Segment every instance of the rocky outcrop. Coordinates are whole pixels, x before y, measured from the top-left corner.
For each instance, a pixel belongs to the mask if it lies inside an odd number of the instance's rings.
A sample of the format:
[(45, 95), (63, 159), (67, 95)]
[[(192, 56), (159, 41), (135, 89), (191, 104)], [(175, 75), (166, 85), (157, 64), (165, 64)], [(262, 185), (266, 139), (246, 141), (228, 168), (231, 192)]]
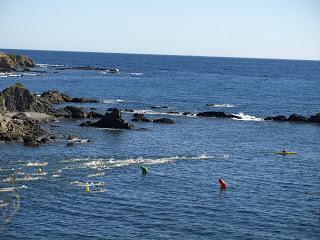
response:
[(63, 118), (67, 118), (71, 119), (76, 118), (101, 118), (105, 115), (96, 112), (90, 111), (92, 112), (87, 112), (84, 107), (71, 106), (67, 106), (67, 107), (55, 110), (52, 111), (52, 115), (53, 115), (56, 117)]
[(315, 114), (317, 115), (311, 116), (310, 117), (308, 120), (309, 122), (314, 123), (320, 123), (320, 113)]
[(166, 109), (169, 107), (167, 106), (152, 106), (149, 108), (154, 109)]
[(0, 115), (0, 141), (15, 141), (22, 140), (26, 146), (39, 146), (40, 144), (50, 142), (53, 136), (44, 130), (40, 126), (40, 122), (27, 116), (22, 113), (20, 113), (11, 117), (4, 115)]
[(87, 118), (87, 114), (86, 110), (82, 107), (70, 106), (68, 106), (63, 109), (69, 112), (70, 112), (70, 118)]
[(263, 120), (265, 120), (269, 121), (270, 120), (283, 122), (287, 120), (286, 116), (282, 115), (278, 115), (278, 116), (271, 117), (267, 117)]
[(121, 114), (119, 110), (115, 108), (112, 112), (107, 112), (104, 116), (104, 117), (99, 120), (100, 121), (94, 122), (88, 121), (84, 123), (80, 124), (80, 126), (89, 126), (103, 128), (125, 129), (132, 129), (135, 127), (134, 126), (130, 124), (123, 119), (122, 120)]
[(241, 117), (231, 114), (227, 114), (223, 112), (209, 111), (207, 112), (201, 112), (196, 114), (196, 116), (202, 117), (206, 117), (223, 118), (234, 118), (241, 119)]
[(6, 111), (5, 98), (1, 92), (0, 94), (0, 113), (4, 113)]
[(15, 85), (5, 89), (2, 92), (2, 96), (4, 97), (0, 97), (0, 98), (4, 98), (5, 104), (5, 109), (10, 112), (48, 112), (52, 110), (53, 108), (50, 103), (38, 97), (30, 92), (30, 91), (20, 84)]
[(287, 121), (296, 122), (307, 122), (308, 120), (308, 118), (304, 116), (297, 114), (293, 114), (291, 115), (290, 115), (288, 119), (287, 120)]
[(99, 67), (93, 66), (91, 66), (87, 65), (89, 66), (84, 66), (68, 67), (56, 68), (56, 70), (89, 70), (100, 71), (104, 71), (110, 73), (115, 73), (113, 74), (119, 73), (119, 69), (115, 68), (111, 68), (111, 69)]
[(81, 97), (79, 98), (73, 98), (66, 94), (58, 92), (59, 91), (47, 91), (43, 93), (42, 92), (41, 98), (44, 99), (52, 104), (62, 103), (66, 102), (85, 103), (97, 103), (100, 101), (96, 99), (94, 99)]
[(27, 56), (23, 55), (7, 54), (0, 52), (0, 72), (3, 72), (14, 71), (28, 67), (36, 67), (36, 65), (33, 61), (32, 59)]
[(320, 123), (320, 113), (317, 113), (316, 115), (308, 117), (302, 115), (296, 114), (294, 114), (290, 115), (287, 119), (287, 117), (283, 115), (273, 116), (275, 117), (270, 117), (270, 116), (265, 118), (264, 120), (270, 120), (282, 122), (289, 122), (306, 123)]

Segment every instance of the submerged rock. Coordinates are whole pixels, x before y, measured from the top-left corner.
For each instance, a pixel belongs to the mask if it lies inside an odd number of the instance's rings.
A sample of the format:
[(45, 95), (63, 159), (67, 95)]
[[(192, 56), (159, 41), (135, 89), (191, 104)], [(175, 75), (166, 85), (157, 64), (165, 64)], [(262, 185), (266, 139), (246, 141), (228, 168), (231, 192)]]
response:
[(153, 119), (152, 121), (156, 123), (173, 124), (175, 122), (171, 119), (167, 118), (160, 118), (158, 119)]

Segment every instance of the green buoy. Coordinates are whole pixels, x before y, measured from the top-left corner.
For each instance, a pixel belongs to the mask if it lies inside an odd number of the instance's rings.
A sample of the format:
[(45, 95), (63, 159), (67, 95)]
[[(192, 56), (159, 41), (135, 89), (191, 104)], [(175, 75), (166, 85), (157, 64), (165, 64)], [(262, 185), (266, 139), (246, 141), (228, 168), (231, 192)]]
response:
[(147, 174), (148, 172), (148, 168), (144, 166), (140, 166), (142, 171), (142, 174)]

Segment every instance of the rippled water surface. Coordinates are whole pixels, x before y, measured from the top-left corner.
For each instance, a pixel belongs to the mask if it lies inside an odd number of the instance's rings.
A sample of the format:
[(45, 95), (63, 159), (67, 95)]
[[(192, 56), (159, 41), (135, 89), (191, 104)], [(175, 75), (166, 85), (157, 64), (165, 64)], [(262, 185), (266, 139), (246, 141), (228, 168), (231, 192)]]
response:
[[(19, 81), (39, 95), (46, 90), (55, 89), (76, 97), (80, 96), (98, 98), (101, 103), (86, 103), (81, 106), (103, 113), (109, 108), (132, 109), (136, 112), (145, 113), (148, 118), (169, 117), (176, 122), (172, 125), (149, 123), (134, 123), (140, 130), (114, 130), (78, 127), (81, 120), (62, 120), (45, 126), (59, 138), (54, 143), (36, 148), (28, 148), (18, 144), (0, 144), (0, 210), (4, 213), (0, 227), (0, 239), (214, 239), (320, 239), (320, 168), (319, 125), (267, 122), (262, 119), (268, 115), (300, 113), (310, 115), (320, 112), (320, 62), (300, 61), (139, 55), (36, 51), (15, 51), (11, 52), (28, 54), (37, 62), (44, 73), (21, 76), (0, 76), (1, 89)], [(165, 114), (169, 111), (178, 112), (222, 111), (242, 116), (243, 120), (199, 118), (191, 115)], [(120, 74), (111, 74), (105, 71), (59, 70), (53, 65), (76, 66), (90, 65), (109, 68), (120, 68)], [(78, 143), (73, 147), (66, 147), (68, 134), (73, 134), (82, 139), (89, 139), (90, 143)], [(283, 156), (272, 154), (284, 148), (297, 152), (297, 155)], [(218, 178), (224, 178), (230, 187), (221, 193)], [(146, 166), (149, 171), (145, 176), (141, 174), (140, 165)], [(125, 112), (122, 117), (131, 122), (132, 113)], [(167, 109), (151, 109), (151, 106), (168, 106)]]

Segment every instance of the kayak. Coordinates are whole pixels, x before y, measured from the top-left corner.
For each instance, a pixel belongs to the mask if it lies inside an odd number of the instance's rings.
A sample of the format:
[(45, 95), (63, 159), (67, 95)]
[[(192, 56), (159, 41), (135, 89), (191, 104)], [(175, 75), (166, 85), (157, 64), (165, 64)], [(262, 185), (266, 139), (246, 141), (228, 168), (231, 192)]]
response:
[(286, 151), (285, 152), (281, 151), (283, 152), (274, 152), (274, 154), (285, 155), (295, 155), (298, 153), (294, 152), (290, 152)]

